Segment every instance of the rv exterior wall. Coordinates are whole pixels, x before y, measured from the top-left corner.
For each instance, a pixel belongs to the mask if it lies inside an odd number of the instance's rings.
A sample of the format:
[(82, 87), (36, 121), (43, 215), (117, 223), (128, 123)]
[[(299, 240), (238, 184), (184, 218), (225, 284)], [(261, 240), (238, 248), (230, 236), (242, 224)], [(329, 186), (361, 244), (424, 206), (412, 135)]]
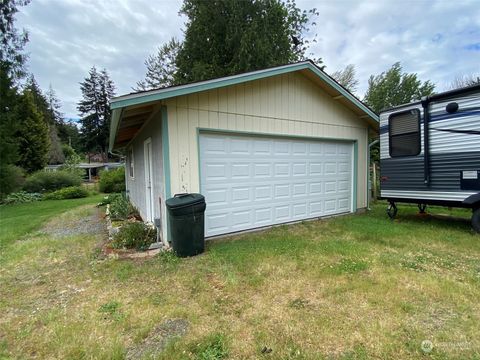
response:
[[(480, 121), (480, 114), (477, 110), (480, 106), (480, 90), (430, 102), (429, 107), (430, 118), (429, 123), (429, 164), (430, 184), (425, 184), (424, 179), (424, 139), (423, 124), (424, 118), (422, 104), (414, 104), (387, 111), (380, 114), (381, 170), (381, 176), (387, 180), (381, 183), (381, 196), (387, 198), (418, 199), (459, 202), (476, 193), (480, 189), (462, 189), (461, 176), (462, 172), (480, 172), (480, 138), (478, 134), (478, 125)], [(391, 158), (389, 151), (389, 118), (391, 114), (409, 109), (419, 109), (421, 116), (421, 153), (417, 156), (410, 156)], [(459, 105), (459, 110), (451, 114), (446, 111), (446, 106), (453, 101)]]
[(168, 130), (170, 161), (171, 193), (199, 192), (200, 188), (198, 138), (198, 129), (254, 134), (348, 140), (357, 142), (358, 152), (356, 195), (357, 208), (365, 208), (367, 204), (367, 158), (368, 124), (358, 119), (357, 115), (335, 100), (302, 74), (291, 73), (266, 79), (247, 82), (242, 84), (175, 98), (166, 101), (168, 116)]

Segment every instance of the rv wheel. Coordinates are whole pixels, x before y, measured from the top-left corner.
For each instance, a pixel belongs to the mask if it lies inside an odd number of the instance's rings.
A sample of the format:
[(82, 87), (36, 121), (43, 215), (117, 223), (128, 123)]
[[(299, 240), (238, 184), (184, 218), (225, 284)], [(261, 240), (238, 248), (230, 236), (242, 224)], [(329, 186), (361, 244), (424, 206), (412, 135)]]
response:
[(472, 219), (471, 220), (472, 226), (475, 232), (480, 233), (480, 208), (478, 208), (473, 211)]
[(390, 219), (394, 219), (396, 217), (398, 210), (394, 202), (390, 202), (390, 203), (387, 209), (387, 213)]

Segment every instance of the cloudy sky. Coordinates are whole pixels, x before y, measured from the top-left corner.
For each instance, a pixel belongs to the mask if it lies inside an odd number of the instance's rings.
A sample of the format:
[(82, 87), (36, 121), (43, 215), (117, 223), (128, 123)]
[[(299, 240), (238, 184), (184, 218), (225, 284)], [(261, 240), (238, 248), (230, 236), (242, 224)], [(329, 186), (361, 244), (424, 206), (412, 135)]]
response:
[[(480, 7), (478, 1), (451, 0), (403, 1), (373, 0), (368, 1), (316, 0), (297, 0), (297, 5), (304, 9), (317, 8), (320, 14), (312, 31), (317, 34), (317, 43), (310, 49), (315, 57), (322, 57), (328, 73), (351, 64), (355, 64), (360, 85), (357, 93), (361, 98), (366, 88), (368, 77), (386, 70), (395, 62), (400, 61), (405, 71), (418, 73), (422, 80), (430, 79), (437, 84), (437, 90), (445, 90), (456, 76), (468, 74), (480, 74)], [(144, 59), (161, 44), (174, 36), (181, 39), (184, 19), (177, 15), (182, 1), (120, 0), (33, 0), (28, 6), (21, 8), (17, 18), (17, 26), (25, 28), (31, 34), (27, 50), (30, 54), (29, 69), (36, 77), (42, 88), (47, 89), (50, 83), (56, 91), (63, 104), (63, 111), (67, 117), (77, 118), (76, 104), (81, 96), (79, 85), (93, 65), (108, 70), (116, 85), (118, 95), (128, 93), (138, 80), (142, 79), (145, 72)]]

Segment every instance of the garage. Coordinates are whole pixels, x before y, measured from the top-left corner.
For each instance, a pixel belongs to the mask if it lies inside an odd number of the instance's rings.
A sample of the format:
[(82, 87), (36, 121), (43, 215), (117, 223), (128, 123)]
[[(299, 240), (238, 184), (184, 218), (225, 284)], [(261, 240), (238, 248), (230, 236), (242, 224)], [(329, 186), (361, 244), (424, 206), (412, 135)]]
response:
[(160, 226), (163, 244), (168, 247), (171, 240), (166, 200), (178, 194), (199, 193), (206, 197), (205, 236), (210, 238), (223, 235), (281, 224), (342, 214), (361, 212), (368, 208), (369, 137), (375, 137), (378, 130), (378, 116), (370, 109), (310, 61), (306, 61), (197, 82), (124, 95), (112, 100), (111, 151), (125, 151), (127, 167), (126, 186), (129, 199), (143, 218)]
[(230, 134), (200, 133), (200, 189), (208, 204), (205, 216), (205, 228), (206, 236), (213, 236), (267, 226), (344, 213), (353, 212), (353, 156), (354, 148), (352, 142), (327, 140), (309, 140), (297, 138)]

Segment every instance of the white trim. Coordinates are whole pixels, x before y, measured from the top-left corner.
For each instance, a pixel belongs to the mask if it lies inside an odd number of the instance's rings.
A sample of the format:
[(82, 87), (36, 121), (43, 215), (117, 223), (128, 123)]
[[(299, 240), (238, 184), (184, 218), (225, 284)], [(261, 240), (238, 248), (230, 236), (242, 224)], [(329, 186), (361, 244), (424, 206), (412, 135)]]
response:
[(393, 198), (416, 199), (426, 199), (430, 200), (451, 201), (463, 201), (470, 196), (478, 193), (476, 192), (465, 192), (457, 191), (459, 192), (431, 191), (411, 191), (385, 190), (381, 190), (381, 198)]
[(135, 180), (135, 168), (134, 153), (134, 149), (133, 145), (129, 148), (128, 153), (128, 175), (131, 180)]
[[(153, 158), (152, 160), (153, 153), (151, 137), (149, 137), (143, 142), (144, 156), (144, 166), (145, 188), (145, 200), (146, 218), (147, 216), (146, 222), (153, 222), (154, 216), (154, 210), (153, 179)], [(146, 177), (149, 176), (149, 178)]]

